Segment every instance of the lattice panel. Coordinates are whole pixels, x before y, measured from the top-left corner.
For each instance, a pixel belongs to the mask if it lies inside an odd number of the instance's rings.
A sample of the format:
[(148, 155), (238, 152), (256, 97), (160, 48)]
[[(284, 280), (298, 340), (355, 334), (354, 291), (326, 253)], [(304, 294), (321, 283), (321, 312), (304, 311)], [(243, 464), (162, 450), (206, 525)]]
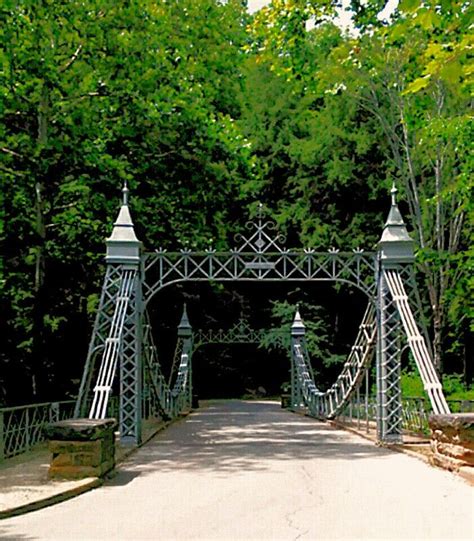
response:
[(74, 401), (64, 401), (61, 402), (38, 404), (13, 408), (5, 408), (0, 410), (0, 414), (3, 418), (3, 439), (2, 443), (3, 451), (3, 458), (8, 458), (27, 451), (40, 442), (44, 441), (43, 428), (50, 423), (72, 417), (74, 408)]
[(402, 423), (400, 377), (400, 351), (401, 325), (399, 315), (394, 301), (390, 296), (384, 272), (381, 277), (382, 281), (379, 300), (381, 308), (380, 348), (379, 399), (381, 410), (381, 418), (379, 422), (379, 440), (384, 441), (401, 441)]
[(125, 314), (121, 344), (120, 359), (120, 432), (122, 440), (131, 437), (140, 444), (141, 436), (141, 398), (142, 384), (141, 380), (140, 321), (138, 306), (140, 299), (140, 287), (137, 276), (135, 275), (130, 297)]
[(288, 251), (281, 252), (247, 253), (234, 250), (230, 252), (220, 253), (210, 250), (206, 252), (193, 252), (184, 250), (178, 253), (161, 250), (154, 254), (146, 254), (145, 259), (146, 278), (144, 286), (144, 296), (146, 304), (156, 292), (166, 285), (183, 281), (309, 281), (313, 280), (346, 282), (357, 287), (370, 297), (375, 295), (375, 255), (358, 250), (351, 252), (341, 252), (334, 250), (327, 252), (316, 252), (308, 248), (302, 252)]
[(108, 337), (109, 337), (117, 307), (117, 298), (123, 285), (123, 270), (121, 266), (115, 265), (108, 265), (106, 271), (98, 309), (90, 342), (86, 361), (75, 410), (75, 417), (84, 416), (90, 407), (90, 396), (92, 381), (97, 378), (96, 361), (97, 357), (104, 354)]
[(358, 335), (338, 378), (332, 386), (324, 392), (318, 389), (314, 381), (314, 377), (309, 356), (304, 338), (293, 338), (292, 359), (295, 371), (296, 383), (294, 391), (297, 397), (295, 403), (302, 397), (311, 415), (327, 418), (334, 418), (345, 408), (354, 393), (359, 387), (369, 364), (373, 356), (376, 332), (375, 325), (375, 309), (372, 303), (369, 303), (359, 328)]

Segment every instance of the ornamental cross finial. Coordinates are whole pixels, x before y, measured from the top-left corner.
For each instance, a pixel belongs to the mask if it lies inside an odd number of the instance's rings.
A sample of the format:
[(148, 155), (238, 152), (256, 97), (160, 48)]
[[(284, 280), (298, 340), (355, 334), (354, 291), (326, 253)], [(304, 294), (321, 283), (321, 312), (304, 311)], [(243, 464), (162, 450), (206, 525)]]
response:
[(259, 202), (255, 220), (247, 223), (246, 228), (252, 232), (249, 236), (245, 236), (239, 233), (235, 237), (236, 241), (241, 244), (236, 251), (241, 252), (245, 251), (252, 252), (260, 256), (267, 252), (283, 252), (283, 248), (279, 245), (285, 241), (285, 237), (280, 234), (272, 234), (276, 230), (276, 226), (274, 222), (266, 218), (266, 212), (262, 203)]
[(396, 195), (398, 191), (395, 185), (395, 182), (393, 182), (391, 190), (391, 196), (392, 200), (391, 202), (392, 206), (396, 206)]
[(123, 198), (123, 204), (124, 206), (128, 206), (128, 204), (129, 190), (127, 185), (127, 181), (125, 179), (122, 190)]

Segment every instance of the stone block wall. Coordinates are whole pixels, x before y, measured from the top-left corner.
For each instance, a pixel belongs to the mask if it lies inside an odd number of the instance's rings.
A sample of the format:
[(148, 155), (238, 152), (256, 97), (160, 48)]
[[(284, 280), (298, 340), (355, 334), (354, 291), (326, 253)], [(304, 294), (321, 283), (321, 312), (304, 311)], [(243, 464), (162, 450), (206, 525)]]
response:
[(461, 414), (437, 415), (431, 415), (429, 419), (429, 423), (431, 430), (431, 444), (432, 456), (431, 460), (433, 464), (449, 470), (457, 472), (465, 468), (474, 468), (474, 413), (459, 413)]
[(74, 419), (53, 423), (47, 427), (46, 431), (48, 438), (48, 446), (52, 456), (48, 474), (51, 479), (79, 479), (87, 477), (102, 477), (115, 468), (115, 441), (114, 430), (117, 422), (113, 419), (97, 420), (89, 419)]

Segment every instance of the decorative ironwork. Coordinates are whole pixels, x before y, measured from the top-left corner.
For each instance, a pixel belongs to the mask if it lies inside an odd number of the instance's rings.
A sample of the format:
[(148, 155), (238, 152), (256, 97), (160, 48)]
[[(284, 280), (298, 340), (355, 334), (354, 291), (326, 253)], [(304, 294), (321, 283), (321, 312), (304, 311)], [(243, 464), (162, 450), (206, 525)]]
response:
[(318, 252), (311, 248), (298, 251), (288, 249), (281, 244), (286, 240), (283, 234), (275, 233), (276, 227), (272, 221), (264, 218), (261, 206), (256, 221), (247, 222), (246, 227), (250, 232), (249, 236), (236, 235), (237, 247), (225, 252), (218, 252), (211, 248), (204, 251), (191, 251), (185, 248), (179, 252), (168, 252), (160, 248), (154, 253), (147, 253), (144, 257), (145, 278), (144, 285), (144, 301), (146, 305), (162, 287), (185, 281), (339, 281), (348, 283), (360, 289), (370, 298), (374, 297), (376, 289), (375, 277), (376, 271), (376, 254), (359, 249), (348, 252), (342, 252), (333, 248), (326, 252)]
[(37, 444), (44, 440), (43, 428), (48, 424), (71, 417), (74, 409), (74, 401), (66, 401), (35, 404), (16, 407), (0, 408), (0, 461), (6, 458), (12, 457), (27, 451)]
[[(218, 329), (198, 330), (194, 335), (194, 351), (205, 344), (236, 344), (240, 343), (253, 344), (261, 344), (268, 333), (268, 329), (258, 329), (252, 328), (247, 320), (241, 318), (229, 329)], [(280, 347), (287, 347), (286, 339), (289, 334), (283, 331), (272, 330), (277, 342)]]
[[(186, 281), (336, 281), (350, 284), (358, 288), (368, 296), (371, 307), (359, 331), (357, 341), (340, 376), (333, 387), (324, 394), (317, 389), (302, 334), (298, 334), (298, 325), (293, 327), (292, 356), (292, 406), (297, 407), (303, 402), (315, 415), (334, 416), (347, 404), (361, 380), (370, 358), (376, 328), (377, 340), (378, 436), (381, 441), (399, 441), (401, 432), (401, 398), (399, 384), (400, 358), (400, 331), (407, 336), (435, 411), (449, 411), (433, 368), (429, 350), (417, 326), (403, 286), (404, 281), (408, 284), (411, 302), (415, 296), (416, 285), (413, 279), (413, 242), (409, 236), (396, 202), (396, 190), (392, 189), (392, 205), (376, 253), (357, 250), (342, 252), (332, 247), (328, 252), (317, 252), (313, 249), (291, 250), (284, 247), (285, 238), (276, 232), (275, 224), (266, 218), (260, 205), (256, 220), (246, 224), (250, 234), (236, 236), (237, 247), (227, 252), (218, 252), (212, 248), (202, 251), (181, 250), (175, 253), (160, 249), (154, 253), (142, 254), (140, 241), (136, 238), (128, 206), (128, 188), (124, 185), (123, 202), (111, 236), (107, 241), (107, 270), (76, 409), (76, 415), (82, 414), (88, 404), (92, 379), (96, 376), (95, 357), (102, 355), (90, 416), (105, 416), (118, 366), (120, 402), (120, 429), (122, 437), (138, 444), (141, 436), (141, 416), (146, 409), (173, 417), (191, 405), (191, 369), (192, 337), (188, 321), (181, 329), (178, 344), (182, 349), (176, 357), (178, 373), (173, 389), (164, 380), (152, 339), (145, 307), (157, 292), (168, 285)], [(414, 307), (420, 313), (418, 299)], [(225, 339), (224, 331), (216, 338)], [(373, 320), (374, 306), (378, 317)]]
[(178, 253), (162, 251), (144, 256), (146, 279), (144, 286), (144, 300), (146, 305), (157, 292), (166, 286), (185, 281), (271, 281), (275, 282), (288, 281), (340, 281), (356, 287), (370, 297), (375, 295), (376, 287), (374, 278), (376, 266), (375, 253), (358, 251), (350, 252), (318, 252), (308, 249), (303, 252), (289, 251), (259, 255), (235, 251), (218, 253), (213, 251), (199, 252), (182, 251)]
[(388, 290), (384, 273), (380, 275), (381, 284), (379, 288), (378, 307), (378, 319), (380, 323), (380, 331), (378, 335), (378, 352), (380, 361), (377, 366), (377, 382), (379, 415), (377, 421), (377, 431), (379, 440), (393, 443), (401, 442), (402, 428), (401, 394), (400, 381), (401, 330), (399, 314), (395, 303)]
[[(263, 211), (263, 205), (259, 204), (256, 221), (248, 221), (245, 226), (250, 232), (250, 236), (247, 237), (239, 233), (234, 237), (236, 242), (240, 242), (240, 246), (235, 251), (242, 253), (247, 252), (262, 255), (268, 252), (284, 253), (287, 250), (279, 244), (286, 242), (286, 237), (277, 231), (276, 224), (270, 220), (266, 220)], [(272, 237), (273, 231), (277, 233)]]
[(292, 327), (292, 390), (291, 405), (293, 409), (298, 409), (303, 405), (307, 407), (310, 415), (321, 418), (332, 419), (340, 413), (361, 384), (374, 352), (376, 331), (375, 318), (375, 308), (373, 303), (369, 303), (360, 326), (355, 342), (341, 371), (336, 381), (330, 388), (323, 392), (316, 386), (305, 338), (305, 328), (298, 311), (295, 317), (295, 321)]

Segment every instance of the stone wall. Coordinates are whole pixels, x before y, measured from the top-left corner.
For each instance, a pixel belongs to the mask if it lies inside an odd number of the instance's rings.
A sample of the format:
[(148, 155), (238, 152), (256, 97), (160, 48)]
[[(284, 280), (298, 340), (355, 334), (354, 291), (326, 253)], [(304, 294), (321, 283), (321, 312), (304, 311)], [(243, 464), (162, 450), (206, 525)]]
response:
[(114, 431), (116, 424), (115, 419), (96, 420), (92, 419), (73, 419), (53, 423), (47, 427), (46, 432), (48, 439), (48, 446), (52, 456), (48, 474), (51, 479), (79, 479), (87, 477), (102, 477), (115, 468), (115, 440)]
[(474, 468), (474, 413), (439, 415), (432, 415), (429, 419), (429, 423), (431, 430), (431, 444), (432, 456), (431, 460), (433, 464), (449, 470), (458, 472), (462, 469), (469, 468)]

